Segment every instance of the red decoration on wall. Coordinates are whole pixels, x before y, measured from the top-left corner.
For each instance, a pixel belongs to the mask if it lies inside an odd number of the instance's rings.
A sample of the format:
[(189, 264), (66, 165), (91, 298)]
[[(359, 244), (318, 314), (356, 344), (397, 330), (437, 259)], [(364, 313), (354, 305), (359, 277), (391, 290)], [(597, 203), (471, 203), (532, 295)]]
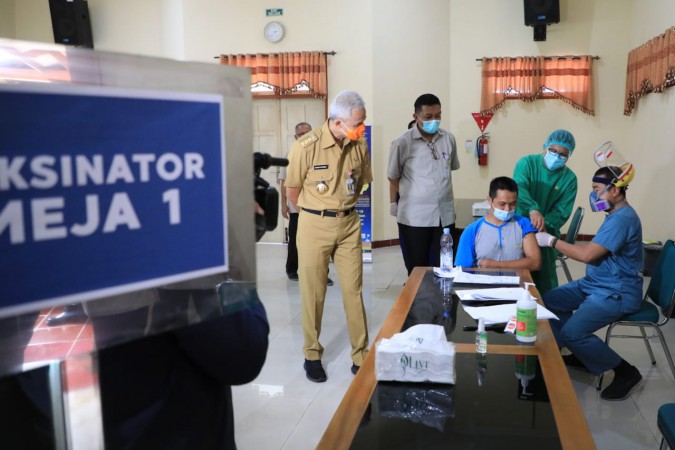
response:
[(481, 132), (484, 132), (488, 124), (493, 116), (493, 113), (489, 113), (487, 114), (481, 115), (481, 113), (471, 113), (479, 128)]

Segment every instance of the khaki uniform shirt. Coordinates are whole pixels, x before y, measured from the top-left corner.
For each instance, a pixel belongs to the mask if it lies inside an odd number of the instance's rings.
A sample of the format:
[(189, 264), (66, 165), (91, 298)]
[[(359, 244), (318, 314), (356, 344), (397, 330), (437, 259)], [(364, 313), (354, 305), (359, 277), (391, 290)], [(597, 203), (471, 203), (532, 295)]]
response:
[[(355, 207), (363, 185), (372, 181), (371, 165), (367, 146), (364, 137), (354, 142), (345, 138), (342, 150), (338, 146), (329, 129), (327, 121), (321, 127), (306, 134), (294, 143), (290, 152), (286, 183), (286, 187), (301, 188), (298, 205), (303, 208), (318, 210), (345, 210)], [(353, 180), (353, 189), (348, 189), (348, 185)]]
[(440, 224), (446, 226), (455, 222), (454, 198), (451, 171), (459, 169), (460, 165), (457, 153), (455, 138), (451, 133), (441, 129), (433, 136), (431, 144), (425, 140), (416, 125), (391, 143), (387, 174), (388, 179), (399, 179), (399, 187), (400, 199), (398, 205), (397, 222), (405, 225), (417, 227), (436, 227)]

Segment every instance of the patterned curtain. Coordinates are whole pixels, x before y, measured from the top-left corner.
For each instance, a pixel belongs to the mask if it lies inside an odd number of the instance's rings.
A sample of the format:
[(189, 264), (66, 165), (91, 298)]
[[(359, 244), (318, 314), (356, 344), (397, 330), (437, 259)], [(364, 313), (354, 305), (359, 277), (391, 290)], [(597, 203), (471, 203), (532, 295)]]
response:
[(558, 98), (589, 115), (594, 116), (593, 76), (592, 71), (593, 56), (565, 56), (541, 57), (499, 57), (482, 59), (482, 71), (481, 114), (492, 113), (501, 107), (507, 99), (517, 98), (527, 102), (542, 98)]
[(251, 54), (245, 55), (241, 54), (221, 55), (220, 60), (221, 64), (251, 68), (252, 75), (251, 84), (265, 83), (273, 87), (275, 94), (282, 95), (293, 95), (297, 90), (298, 85), (306, 84), (311, 94), (315, 97), (325, 99), (327, 95), (327, 72), (326, 68), (327, 56), (324, 52), (314, 51), (310, 52), (295, 52), (264, 54)]
[(649, 41), (643, 45), (631, 51), (628, 56), (625, 98), (624, 115), (630, 115), (637, 106), (639, 98), (651, 92), (661, 93), (665, 88), (675, 85), (675, 27), (671, 27), (663, 34)]

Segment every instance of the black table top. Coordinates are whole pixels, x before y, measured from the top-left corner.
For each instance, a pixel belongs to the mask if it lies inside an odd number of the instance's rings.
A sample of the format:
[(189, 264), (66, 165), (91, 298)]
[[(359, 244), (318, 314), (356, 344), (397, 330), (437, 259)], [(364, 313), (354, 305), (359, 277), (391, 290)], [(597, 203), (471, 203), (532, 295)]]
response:
[[(420, 383), (378, 382), (351, 448), (378, 449), (440, 448), (475, 449), (490, 448), (521, 449), (551, 449), (562, 448), (537, 355), (497, 354), (457, 353), (455, 357), (456, 385)], [(454, 291), (463, 288), (458, 285), (450, 289), (446, 282), (434, 276), (432, 271), (427, 271), (414, 299), (401, 331), (417, 324), (435, 324), (444, 326), (448, 340), (457, 343), (471, 343), (475, 341), (475, 331), (463, 331), (463, 326), (473, 326), (477, 323), (462, 308)], [(514, 335), (488, 331), (488, 347), (492, 344), (518, 345)]]

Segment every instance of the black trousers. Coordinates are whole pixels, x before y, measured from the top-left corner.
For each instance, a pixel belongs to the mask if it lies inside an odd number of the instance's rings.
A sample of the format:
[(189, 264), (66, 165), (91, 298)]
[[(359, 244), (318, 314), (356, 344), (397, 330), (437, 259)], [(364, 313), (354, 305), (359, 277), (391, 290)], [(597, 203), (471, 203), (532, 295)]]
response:
[[(398, 223), (400, 243), (408, 275), (412, 272), (413, 268), (419, 266), (425, 266), (440, 267), (440, 240), (443, 230), (443, 226), (431, 227), (418, 227), (410, 226)], [(450, 224), (448, 228), (454, 228), (454, 224)]]
[(286, 264), (286, 274), (296, 274), (298, 271), (298, 255), (296, 239), (298, 224), (299, 213), (289, 213), (288, 248), (288, 254)]

